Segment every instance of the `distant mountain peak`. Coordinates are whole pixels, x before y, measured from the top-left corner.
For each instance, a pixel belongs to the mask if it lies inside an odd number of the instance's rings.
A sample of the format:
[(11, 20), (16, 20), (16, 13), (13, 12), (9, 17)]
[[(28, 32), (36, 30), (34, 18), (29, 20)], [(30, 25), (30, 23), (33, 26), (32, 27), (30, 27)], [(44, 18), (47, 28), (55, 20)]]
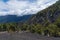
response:
[(23, 22), (27, 21), (30, 17), (32, 15), (26, 15), (22, 16), (10, 15), (6, 15), (4, 16), (0, 16), (0, 23), (4, 23), (13, 22)]

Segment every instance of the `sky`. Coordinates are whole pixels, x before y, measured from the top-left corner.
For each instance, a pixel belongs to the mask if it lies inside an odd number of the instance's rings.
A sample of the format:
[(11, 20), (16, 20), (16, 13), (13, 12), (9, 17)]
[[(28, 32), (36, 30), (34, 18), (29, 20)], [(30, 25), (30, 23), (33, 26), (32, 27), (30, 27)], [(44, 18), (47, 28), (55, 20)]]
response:
[(59, 0), (0, 0), (0, 16), (11, 15), (23, 16), (24, 15), (35, 14), (39, 11), (40, 11), (50, 6), (55, 3), (57, 3), (55, 2)]

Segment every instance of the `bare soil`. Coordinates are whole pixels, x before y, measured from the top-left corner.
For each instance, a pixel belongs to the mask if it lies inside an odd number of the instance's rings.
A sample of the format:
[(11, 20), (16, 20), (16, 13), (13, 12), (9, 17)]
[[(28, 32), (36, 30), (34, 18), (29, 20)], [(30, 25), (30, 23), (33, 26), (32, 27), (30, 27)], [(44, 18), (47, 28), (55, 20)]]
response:
[(26, 32), (18, 32), (20, 33), (15, 32), (11, 33), (5, 32), (0, 32), (0, 40), (60, 40), (60, 38), (56, 37), (58, 38), (52, 37), (42, 36), (38, 34), (34, 33)]

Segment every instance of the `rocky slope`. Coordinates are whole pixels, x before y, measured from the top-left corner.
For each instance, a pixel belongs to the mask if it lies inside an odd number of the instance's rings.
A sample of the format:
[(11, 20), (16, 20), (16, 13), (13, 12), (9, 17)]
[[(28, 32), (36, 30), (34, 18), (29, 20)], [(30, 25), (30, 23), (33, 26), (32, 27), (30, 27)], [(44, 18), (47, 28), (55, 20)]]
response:
[(41, 11), (40, 11), (36, 14), (31, 17), (28, 21), (28, 23), (33, 24), (37, 23), (44, 24), (47, 22), (51, 23), (55, 22), (57, 18), (60, 18), (60, 17), (57, 16), (60, 16), (60, 0), (51, 6)]

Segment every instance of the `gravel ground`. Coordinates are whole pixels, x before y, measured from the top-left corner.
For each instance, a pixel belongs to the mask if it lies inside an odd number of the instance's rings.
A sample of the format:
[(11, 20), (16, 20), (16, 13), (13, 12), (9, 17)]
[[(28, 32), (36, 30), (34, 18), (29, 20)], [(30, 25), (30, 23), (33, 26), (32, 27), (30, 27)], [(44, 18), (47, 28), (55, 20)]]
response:
[(5, 32), (7, 33), (3, 32), (5, 33), (0, 33), (0, 40), (60, 40), (60, 38), (56, 38), (52, 37), (42, 36), (37, 34), (26, 32), (13, 33), (9, 33)]

